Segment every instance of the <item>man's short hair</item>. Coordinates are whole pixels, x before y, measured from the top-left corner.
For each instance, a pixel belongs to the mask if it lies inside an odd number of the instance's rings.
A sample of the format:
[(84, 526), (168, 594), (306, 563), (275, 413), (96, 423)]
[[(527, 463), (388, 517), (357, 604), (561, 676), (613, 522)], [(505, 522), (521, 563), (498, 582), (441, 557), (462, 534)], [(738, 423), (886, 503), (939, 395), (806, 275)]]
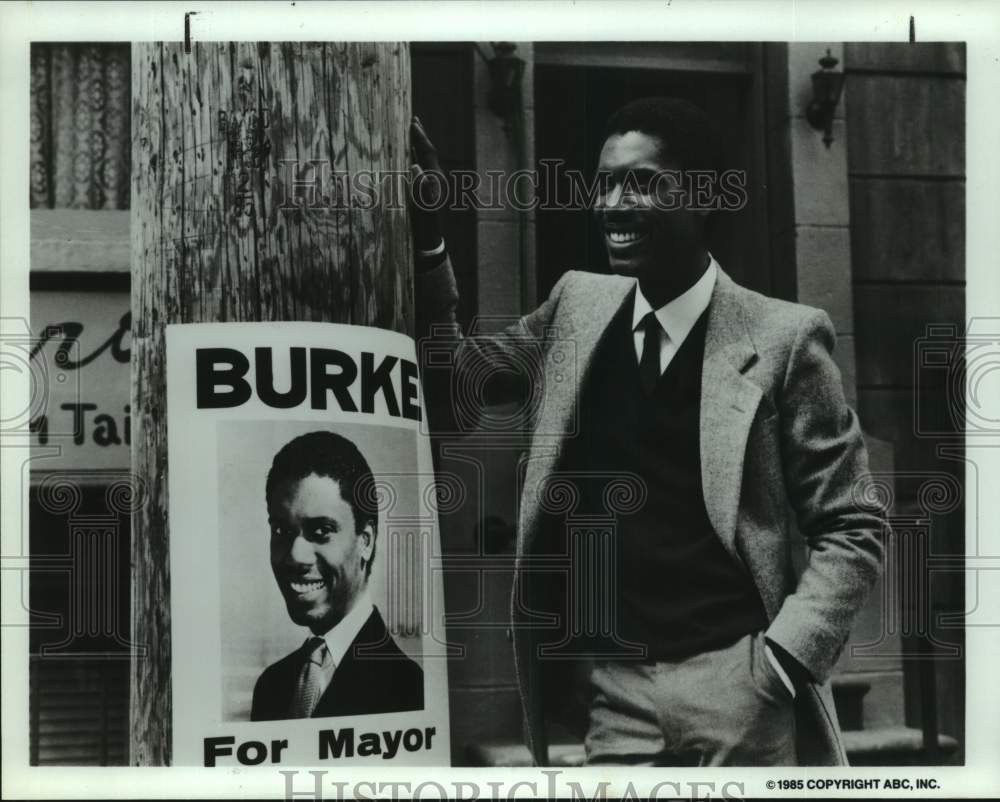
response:
[[(378, 525), (378, 509), (375, 484), (369, 464), (354, 443), (345, 437), (329, 431), (316, 431), (296, 437), (277, 451), (267, 476), (265, 492), (267, 506), (270, 511), (275, 490), (280, 483), (287, 481), (299, 481), (312, 474), (331, 478), (338, 483), (341, 495), (352, 510), (355, 520), (356, 534), (360, 534), (367, 524), (377, 533)], [(370, 574), (375, 555), (374, 541), (371, 559), (366, 567), (366, 575)]]
[(664, 144), (663, 158), (675, 164), (679, 169), (709, 170), (722, 171), (725, 166), (723, 141), (716, 123), (706, 112), (693, 103), (679, 98), (653, 96), (638, 99), (630, 102), (613, 113), (606, 123), (605, 137), (635, 131), (657, 137)]
[[(662, 144), (661, 158), (680, 170), (711, 171), (716, 177), (726, 169), (726, 153), (722, 135), (714, 119), (694, 103), (679, 98), (652, 96), (631, 101), (613, 113), (606, 123), (605, 138), (634, 131), (658, 138)], [(713, 198), (717, 190), (717, 180), (711, 180)], [(708, 220), (713, 221), (716, 215), (712, 214)]]

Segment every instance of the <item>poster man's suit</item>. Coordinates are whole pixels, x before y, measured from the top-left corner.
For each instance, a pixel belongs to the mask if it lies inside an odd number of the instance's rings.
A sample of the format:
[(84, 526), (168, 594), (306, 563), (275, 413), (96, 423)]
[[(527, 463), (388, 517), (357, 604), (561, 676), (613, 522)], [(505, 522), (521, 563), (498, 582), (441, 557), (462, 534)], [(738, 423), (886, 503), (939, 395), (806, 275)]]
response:
[[(856, 617), (879, 573), (883, 522), (877, 510), (863, 501), (867, 459), (858, 420), (845, 401), (840, 376), (831, 356), (835, 335), (828, 316), (820, 310), (772, 299), (738, 286), (720, 269), (708, 310), (701, 378), (700, 421), (701, 478), (709, 521), (728, 553), (751, 577), (767, 614), (766, 636), (798, 661), (814, 679), (799, 691), (795, 704), (798, 762), (805, 765), (846, 763), (828, 679)], [(526, 626), (534, 592), (524, 573), (544, 536), (540, 499), (575, 426), (575, 409), (598, 343), (615, 315), (632, 296), (633, 279), (569, 271), (539, 308), (497, 337), (464, 338), (453, 314), (458, 297), (450, 262), (446, 259), (417, 272), (417, 290), (422, 329), (435, 326), (434, 349), (451, 342), (454, 369), (496, 376), (495, 366), (512, 364), (511, 354), (541, 352), (541, 402), (535, 405), (534, 433), (521, 496), (512, 605), (515, 667), (525, 716), (528, 745), (537, 764), (548, 762), (537, 630)], [(800, 573), (793, 564), (793, 529), (797, 527), (807, 546), (808, 561)], [(429, 381), (427, 390), (432, 407), (450, 392)], [(502, 380), (485, 386), (509, 391)]]
[[(331, 681), (312, 712), (311, 717), (347, 716), (421, 710), (424, 706), (422, 669), (402, 652), (392, 639), (379, 611), (375, 607), (338, 666)], [(296, 650), (270, 666), (260, 675), (254, 688), (251, 717), (252, 721), (286, 719), (303, 661), (301, 650)]]

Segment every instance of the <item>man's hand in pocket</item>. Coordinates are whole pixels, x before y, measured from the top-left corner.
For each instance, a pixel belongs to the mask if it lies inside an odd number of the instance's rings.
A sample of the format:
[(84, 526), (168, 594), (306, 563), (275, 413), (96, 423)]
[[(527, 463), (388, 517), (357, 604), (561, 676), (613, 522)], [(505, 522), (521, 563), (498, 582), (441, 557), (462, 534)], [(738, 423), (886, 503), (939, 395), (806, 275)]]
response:
[(770, 644), (765, 641), (765, 654), (769, 662), (775, 670), (788, 690), (794, 699), (797, 694), (796, 686), (792, 679), (773, 650)]

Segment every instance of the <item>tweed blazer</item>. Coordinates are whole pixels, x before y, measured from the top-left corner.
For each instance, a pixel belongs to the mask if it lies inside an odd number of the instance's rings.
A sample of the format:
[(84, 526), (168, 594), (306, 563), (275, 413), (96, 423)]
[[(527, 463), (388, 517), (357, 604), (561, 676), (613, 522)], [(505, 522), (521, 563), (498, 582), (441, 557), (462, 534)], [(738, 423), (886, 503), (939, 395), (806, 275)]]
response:
[[(859, 419), (846, 403), (840, 374), (832, 358), (835, 336), (829, 317), (821, 310), (768, 297), (741, 287), (720, 269), (709, 307), (702, 374), (700, 417), (701, 477), (709, 520), (730, 556), (748, 571), (760, 593), (769, 621), (766, 635), (797, 659), (816, 680), (797, 695), (798, 755), (802, 765), (847, 763), (828, 679), (881, 568), (883, 518), (881, 511), (867, 503), (863, 488), (869, 470)], [(516, 563), (511, 612), (515, 668), (524, 708), (528, 746), (539, 765), (548, 762), (535, 628), (524, 625), (525, 567), (540, 539), (542, 496), (567, 440), (574, 433), (576, 405), (598, 343), (615, 314), (631, 295), (634, 279), (572, 271), (563, 275), (544, 304), (496, 337), (464, 337), (453, 316), (458, 297), (450, 261), (417, 277), (417, 309), (421, 327), (433, 331), (432, 348), (451, 343), (453, 370), (489, 375), (491, 368), (525, 362), (525, 353), (537, 354), (538, 370), (531, 371), (536, 397), (532, 443), (524, 474), (517, 532)], [(425, 381), (429, 405), (455, 403), (454, 393)], [(491, 382), (497, 397), (517, 389), (515, 383)]]

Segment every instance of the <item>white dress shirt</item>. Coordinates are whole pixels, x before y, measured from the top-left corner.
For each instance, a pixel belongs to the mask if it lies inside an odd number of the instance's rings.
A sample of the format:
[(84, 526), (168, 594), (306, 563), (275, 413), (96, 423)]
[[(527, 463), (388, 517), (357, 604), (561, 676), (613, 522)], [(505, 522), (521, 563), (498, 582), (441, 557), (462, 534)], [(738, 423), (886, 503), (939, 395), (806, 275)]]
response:
[[(701, 278), (689, 289), (655, 311), (655, 315), (661, 326), (660, 337), (660, 362), (659, 368), (661, 376), (701, 315), (709, 305), (717, 278), (718, 264), (710, 254), (710, 263)], [(632, 324), (637, 360), (641, 360), (644, 343), (644, 331), (641, 325), (643, 318), (654, 309), (637, 284), (635, 294)]]

